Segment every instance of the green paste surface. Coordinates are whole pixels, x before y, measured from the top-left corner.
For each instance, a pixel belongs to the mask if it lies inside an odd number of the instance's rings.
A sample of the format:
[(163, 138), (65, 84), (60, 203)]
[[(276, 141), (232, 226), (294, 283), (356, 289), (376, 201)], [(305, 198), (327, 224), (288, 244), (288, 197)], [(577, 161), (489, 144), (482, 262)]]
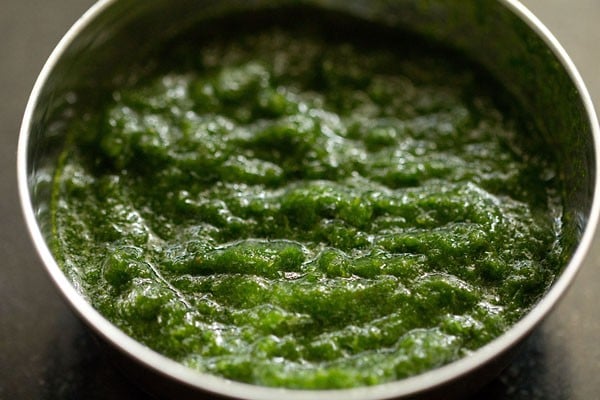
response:
[(559, 269), (561, 210), (553, 164), (519, 146), (517, 137), (534, 135), (516, 117), (500, 112), (481, 75), (434, 52), (378, 48), (316, 35), (268, 29), (230, 39), (215, 40), (197, 49), (178, 52), (185, 67), (155, 76), (113, 93), (101, 107), (76, 117), (69, 125), (69, 139), (55, 178), (52, 210), (55, 253), (65, 272), (98, 310), (128, 334), (157, 351), (199, 371), (260, 385), (313, 389), (373, 385), (414, 375), (464, 357), (502, 333), (528, 310), (544, 292)]

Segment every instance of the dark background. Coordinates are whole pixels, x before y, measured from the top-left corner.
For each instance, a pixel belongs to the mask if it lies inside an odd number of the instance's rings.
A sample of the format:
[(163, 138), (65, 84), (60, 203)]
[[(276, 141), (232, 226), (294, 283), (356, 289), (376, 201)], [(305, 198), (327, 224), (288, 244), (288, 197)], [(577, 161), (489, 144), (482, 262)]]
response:
[[(26, 101), (35, 79), (52, 49), (70, 26), (93, 2), (88, 0), (0, 0), (0, 399), (147, 399), (146, 395), (118, 373), (83, 326), (73, 315), (59, 296), (34, 252), (22, 220), (16, 187), (15, 159), (19, 127)], [(513, 364), (472, 399), (600, 399), (600, 267), (600, 238), (571, 289), (559, 306), (531, 337)], [(580, 70), (592, 94), (600, 105), (600, 13), (600, 0), (523, 0), (559, 39)]]

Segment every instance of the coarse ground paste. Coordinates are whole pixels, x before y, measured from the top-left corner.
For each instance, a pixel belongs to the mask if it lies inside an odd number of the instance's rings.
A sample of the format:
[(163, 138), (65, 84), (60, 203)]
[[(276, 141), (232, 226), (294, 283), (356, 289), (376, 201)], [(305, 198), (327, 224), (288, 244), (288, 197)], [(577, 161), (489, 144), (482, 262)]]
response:
[(103, 106), (76, 116), (68, 125), (68, 141), (55, 177), (53, 201), (53, 250), (66, 274), (101, 313), (131, 336), (159, 352), (197, 370), (252, 384), (310, 389), (355, 387), (397, 380), (462, 358), (499, 335), (524, 314), (542, 295), (561, 266), (561, 203), (554, 165), (533, 147), (525, 148), (520, 137), (534, 138), (536, 131), (499, 104), (484, 75), (467, 64), (410, 41), (391, 46), (321, 34), (316, 30), (268, 28), (213, 40), (196, 47), (186, 45), (170, 53), (181, 66), (146, 78), (113, 93)]

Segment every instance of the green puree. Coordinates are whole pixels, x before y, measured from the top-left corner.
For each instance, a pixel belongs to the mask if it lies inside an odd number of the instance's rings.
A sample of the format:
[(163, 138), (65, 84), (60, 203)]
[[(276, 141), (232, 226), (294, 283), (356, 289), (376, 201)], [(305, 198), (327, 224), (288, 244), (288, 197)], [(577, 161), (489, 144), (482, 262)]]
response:
[(210, 42), (197, 49), (172, 52), (182, 60), (180, 67), (115, 91), (102, 107), (79, 115), (69, 125), (69, 139), (55, 178), (53, 209), (54, 252), (66, 273), (101, 313), (131, 336), (159, 352), (197, 370), (252, 384), (298, 388), (343, 388), (388, 382), (410, 376), (464, 357), (503, 332), (539, 299), (560, 267), (561, 204), (552, 162), (528, 155), (516, 138), (535, 135), (489, 96), (485, 77), (439, 53), (369, 46), (272, 28)]

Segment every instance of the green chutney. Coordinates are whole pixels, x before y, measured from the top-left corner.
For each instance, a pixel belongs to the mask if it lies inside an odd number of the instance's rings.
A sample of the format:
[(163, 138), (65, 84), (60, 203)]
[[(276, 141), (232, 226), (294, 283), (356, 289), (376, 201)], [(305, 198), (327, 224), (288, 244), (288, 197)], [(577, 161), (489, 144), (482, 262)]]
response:
[(68, 123), (67, 142), (54, 180), (52, 208), (53, 251), (64, 271), (94, 307), (126, 333), (151, 348), (198, 371), (258, 385), (305, 389), (347, 388), (395, 381), (463, 358), (504, 332), (538, 301), (560, 270), (562, 215), (559, 181), (552, 160), (522, 143), (538, 135), (526, 120), (476, 67), (426, 45), (345, 39), (313, 29), (266, 27), (197, 44), (187, 43), (168, 53), (177, 67), (151, 74), (111, 93), (101, 105), (75, 115)]

